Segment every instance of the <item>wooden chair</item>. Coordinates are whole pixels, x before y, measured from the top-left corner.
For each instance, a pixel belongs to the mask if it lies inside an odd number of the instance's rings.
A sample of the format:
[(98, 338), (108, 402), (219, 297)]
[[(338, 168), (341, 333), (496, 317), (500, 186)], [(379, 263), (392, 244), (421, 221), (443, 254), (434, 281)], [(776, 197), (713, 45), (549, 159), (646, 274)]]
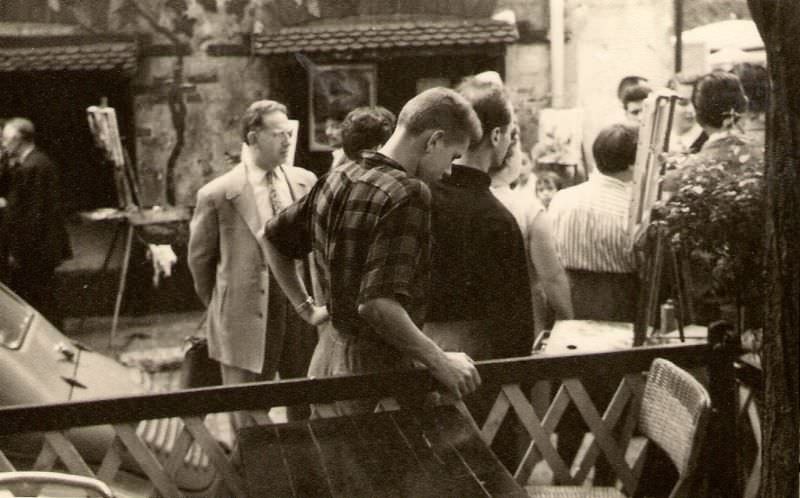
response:
[[(0, 472), (0, 498), (19, 496), (39, 496), (43, 486), (55, 486), (70, 489), (73, 494), (77, 488), (83, 493), (67, 495), (60, 493), (56, 496), (98, 496), (102, 498), (114, 498), (114, 494), (107, 484), (97, 479), (88, 477), (55, 472), (28, 471)], [(13, 494), (20, 492), (24, 494)]]
[(690, 374), (669, 361), (660, 358), (654, 360), (649, 371), (638, 418), (638, 430), (646, 439), (645, 446), (637, 458), (632, 470), (634, 481), (626, 487), (626, 494), (613, 487), (550, 486), (530, 486), (525, 489), (532, 498), (596, 498), (632, 496), (635, 492), (649, 445), (654, 443), (665, 452), (678, 471), (678, 480), (670, 494), (670, 498), (687, 497), (691, 491), (692, 479), (699, 455), (705, 428), (710, 410), (710, 398), (704, 387)]

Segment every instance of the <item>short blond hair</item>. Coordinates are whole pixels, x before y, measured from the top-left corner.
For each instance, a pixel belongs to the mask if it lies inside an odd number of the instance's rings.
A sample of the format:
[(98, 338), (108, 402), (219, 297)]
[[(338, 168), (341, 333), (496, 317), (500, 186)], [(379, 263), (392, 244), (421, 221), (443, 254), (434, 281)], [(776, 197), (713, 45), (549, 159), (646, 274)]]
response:
[(483, 133), (480, 121), (471, 104), (462, 96), (453, 90), (442, 87), (435, 87), (422, 92), (407, 102), (400, 112), (398, 119), (398, 127), (403, 128), (413, 135), (418, 135), (428, 130), (436, 129), (443, 130), (445, 141), (451, 143), (467, 140), (471, 142), (480, 142)]

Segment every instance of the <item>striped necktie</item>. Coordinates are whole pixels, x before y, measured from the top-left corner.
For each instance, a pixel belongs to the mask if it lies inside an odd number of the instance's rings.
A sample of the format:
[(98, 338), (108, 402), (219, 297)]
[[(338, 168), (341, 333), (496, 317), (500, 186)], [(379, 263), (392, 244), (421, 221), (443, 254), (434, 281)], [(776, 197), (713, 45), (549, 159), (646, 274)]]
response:
[(285, 207), (281, 201), (277, 191), (277, 183), (278, 179), (276, 170), (272, 170), (266, 174), (265, 178), (269, 196), (270, 203), (272, 210), (273, 216), (278, 214)]

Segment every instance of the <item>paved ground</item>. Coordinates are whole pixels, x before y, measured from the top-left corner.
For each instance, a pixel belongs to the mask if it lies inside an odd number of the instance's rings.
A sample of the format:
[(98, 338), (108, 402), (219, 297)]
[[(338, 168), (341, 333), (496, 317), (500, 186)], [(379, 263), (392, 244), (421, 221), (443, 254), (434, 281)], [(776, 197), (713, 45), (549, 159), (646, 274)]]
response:
[(180, 347), (187, 336), (198, 334), (198, 328), (204, 313), (198, 312), (167, 313), (139, 316), (121, 316), (112, 346), (110, 334), (111, 326), (111, 317), (68, 318), (65, 323), (64, 334), (80, 340), (95, 350), (112, 356), (125, 352), (152, 350), (160, 348)]

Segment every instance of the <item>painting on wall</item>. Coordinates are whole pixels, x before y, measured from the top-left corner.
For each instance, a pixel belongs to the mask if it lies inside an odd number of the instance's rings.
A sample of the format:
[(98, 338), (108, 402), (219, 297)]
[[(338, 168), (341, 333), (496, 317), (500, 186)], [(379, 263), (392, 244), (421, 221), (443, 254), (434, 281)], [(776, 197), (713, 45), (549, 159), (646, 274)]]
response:
[(367, 64), (353, 65), (349, 63), (339, 65), (324, 65), (316, 66), (310, 75), (309, 82), (310, 107), (309, 146), (310, 151), (329, 151), (340, 146), (339, 124), (350, 110), (360, 106), (375, 105), (377, 73), (375, 65)]

